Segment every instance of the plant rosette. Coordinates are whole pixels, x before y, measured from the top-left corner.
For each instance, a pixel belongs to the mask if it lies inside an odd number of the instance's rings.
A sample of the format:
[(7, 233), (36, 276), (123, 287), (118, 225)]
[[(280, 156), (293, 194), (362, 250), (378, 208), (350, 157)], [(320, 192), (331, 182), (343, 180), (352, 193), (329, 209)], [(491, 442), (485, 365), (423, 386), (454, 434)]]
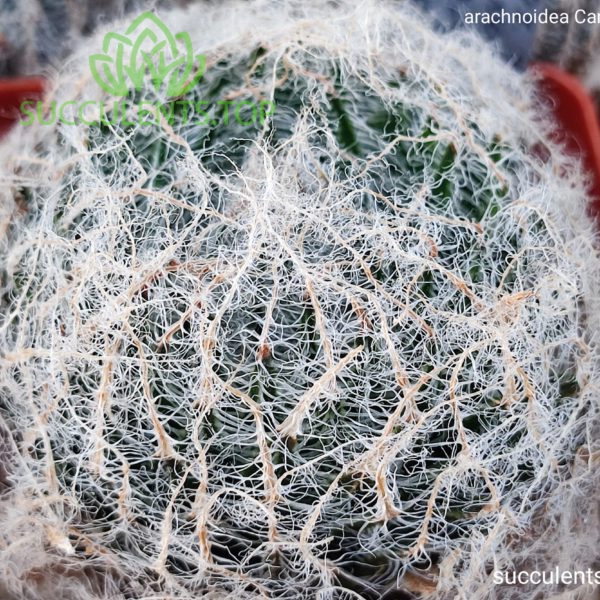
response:
[[(526, 563), (583, 565), (593, 557), (593, 528), (577, 527), (577, 518), (588, 510), (597, 476), (591, 468), (598, 413), (598, 258), (581, 169), (548, 137), (553, 123), (539, 118), (532, 81), (503, 64), (482, 41), (464, 32), (439, 35), (406, 3), (231, 3), (171, 12), (139, 22), (150, 46), (137, 46), (129, 22), (112, 24), (65, 64), (32, 122), (15, 129), (0, 150), (0, 413), (10, 487), (0, 495), (0, 571), (12, 591), (42, 599), (33, 574), (55, 567), (83, 574), (68, 581), (75, 598), (377, 598), (397, 588), (438, 598), (532, 597), (525, 590), (494, 588), (492, 571)], [(105, 55), (107, 82), (126, 72), (130, 91), (115, 99), (92, 76), (89, 57)], [(85, 567), (104, 577), (102, 591), (84, 576)], [(245, 112), (226, 120), (224, 111), (241, 104)], [(52, 118), (52, 104), (63, 109), (66, 119)]]

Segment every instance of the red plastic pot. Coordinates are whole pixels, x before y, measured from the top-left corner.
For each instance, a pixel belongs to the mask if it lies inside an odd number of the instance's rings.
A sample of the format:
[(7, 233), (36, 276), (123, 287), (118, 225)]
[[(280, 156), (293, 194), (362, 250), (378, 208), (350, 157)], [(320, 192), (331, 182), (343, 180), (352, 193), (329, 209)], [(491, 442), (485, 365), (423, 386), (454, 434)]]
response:
[(6, 79), (0, 79), (0, 136), (4, 135), (9, 128), (21, 117), (20, 106), (23, 101), (30, 100), (36, 100), (41, 98), (44, 90), (44, 79), (39, 77), (27, 77), (29, 78)]
[(553, 113), (559, 126), (554, 134), (555, 139), (565, 146), (566, 151), (580, 158), (591, 179), (590, 192), (591, 196), (590, 211), (600, 226), (600, 126), (594, 103), (579, 81), (573, 76), (548, 63), (536, 63), (531, 68), (536, 74), (540, 76), (539, 87), (543, 95), (550, 100)]

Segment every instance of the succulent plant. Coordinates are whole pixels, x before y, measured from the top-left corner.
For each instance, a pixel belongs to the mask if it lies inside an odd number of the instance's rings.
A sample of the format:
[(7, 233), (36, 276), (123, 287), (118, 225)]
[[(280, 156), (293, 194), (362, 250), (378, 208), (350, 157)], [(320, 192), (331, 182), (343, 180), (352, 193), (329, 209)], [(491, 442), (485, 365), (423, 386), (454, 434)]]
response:
[[(547, 125), (535, 119), (530, 84), (503, 64), (482, 43), (465, 34), (438, 35), (406, 4), (251, 3), (161, 14), (171, 32), (189, 31), (194, 51), (207, 57), (200, 82), (175, 99), (148, 77), (122, 101), (112, 102), (89, 75), (86, 52), (100, 52), (101, 36), (67, 64), (45, 103), (106, 101), (105, 117), (90, 125), (36, 125), (16, 131), (1, 152), (0, 416), (10, 457), (9, 488), (0, 497), (0, 566), (12, 589), (36, 596), (26, 574), (57, 562), (73, 570), (87, 564), (105, 575), (104, 592), (81, 581), (77, 597), (172, 598), (376, 598), (395, 588), (468, 598), (494, 597), (490, 572), (526, 555), (541, 556), (538, 526), (572, 505), (587, 483), (570, 472), (577, 456), (590, 456), (597, 406), (593, 383), (599, 372), (592, 304), (598, 280), (598, 263), (581, 173), (546, 137)], [(140, 125), (136, 112), (141, 101), (149, 105), (152, 124)], [(562, 540), (575, 558), (582, 547)], [(125, 32), (128, 22), (110, 27)]]

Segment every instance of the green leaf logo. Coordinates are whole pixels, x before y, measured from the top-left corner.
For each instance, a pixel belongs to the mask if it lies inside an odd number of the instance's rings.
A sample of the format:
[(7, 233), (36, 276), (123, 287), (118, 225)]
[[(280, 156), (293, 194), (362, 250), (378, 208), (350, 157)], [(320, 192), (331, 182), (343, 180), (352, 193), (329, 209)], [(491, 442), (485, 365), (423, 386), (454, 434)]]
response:
[[(150, 12), (144, 12), (134, 20), (124, 34), (110, 32), (103, 39), (103, 54), (94, 54), (89, 57), (90, 68), (95, 81), (108, 93), (115, 96), (126, 96), (132, 87), (140, 91), (148, 72), (157, 91), (165, 84), (167, 96), (179, 96), (185, 94), (198, 83), (202, 76), (206, 65), (205, 55), (195, 56), (198, 65), (194, 68), (194, 58), (190, 35), (185, 32), (174, 35), (158, 17)], [(128, 48), (128, 60), (126, 60), (126, 48)]]

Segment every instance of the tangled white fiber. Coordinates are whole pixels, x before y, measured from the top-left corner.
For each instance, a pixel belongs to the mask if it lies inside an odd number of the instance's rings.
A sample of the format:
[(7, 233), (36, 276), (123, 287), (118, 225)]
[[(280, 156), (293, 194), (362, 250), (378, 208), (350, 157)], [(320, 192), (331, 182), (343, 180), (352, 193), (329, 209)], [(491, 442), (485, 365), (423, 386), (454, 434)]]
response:
[[(206, 68), (192, 98), (268, 100), (277, 108), (264, 122), (199, 125), (157, 112), (155, 125), (135, 124), (135, 102), (170, 100), (150, 83), (125, 101), (129, 123), (22, 125), (0, 148), (0, 430), (6, 483), (0, 495), (0, 578), (17, 598), (236, 598), (336, 599), (367, 598), (532, 598), (532, 589), (493, 585), (493, 571), (558, 565), (584, 569), (593, 565), (595, 541), (589, 514), (596, 475), (599, 357), (596, 337), (599, 266), (592, 224), (585, 215), (585, 183), (578, 168), (548, 138), (548, 124), (537, 118), (532, 83), (500, 62), (486, 45), (465, 33), (439, 36), (404, 2), (305, 1), (209, 4), (159, 15), (172, 32), (189, 31), (195, 53), (206, 54)], [(87, 57), (101, 51), (102, 37), (95, 37), (70, 59), (48, 93), (46, 105), (101, 100), (115, 107), (90, 75)], [(558, 590), (547, 585), (536, 592), (550, 599)], [(116, 23), (109, 30), (123, 33), (130, 23)]]

